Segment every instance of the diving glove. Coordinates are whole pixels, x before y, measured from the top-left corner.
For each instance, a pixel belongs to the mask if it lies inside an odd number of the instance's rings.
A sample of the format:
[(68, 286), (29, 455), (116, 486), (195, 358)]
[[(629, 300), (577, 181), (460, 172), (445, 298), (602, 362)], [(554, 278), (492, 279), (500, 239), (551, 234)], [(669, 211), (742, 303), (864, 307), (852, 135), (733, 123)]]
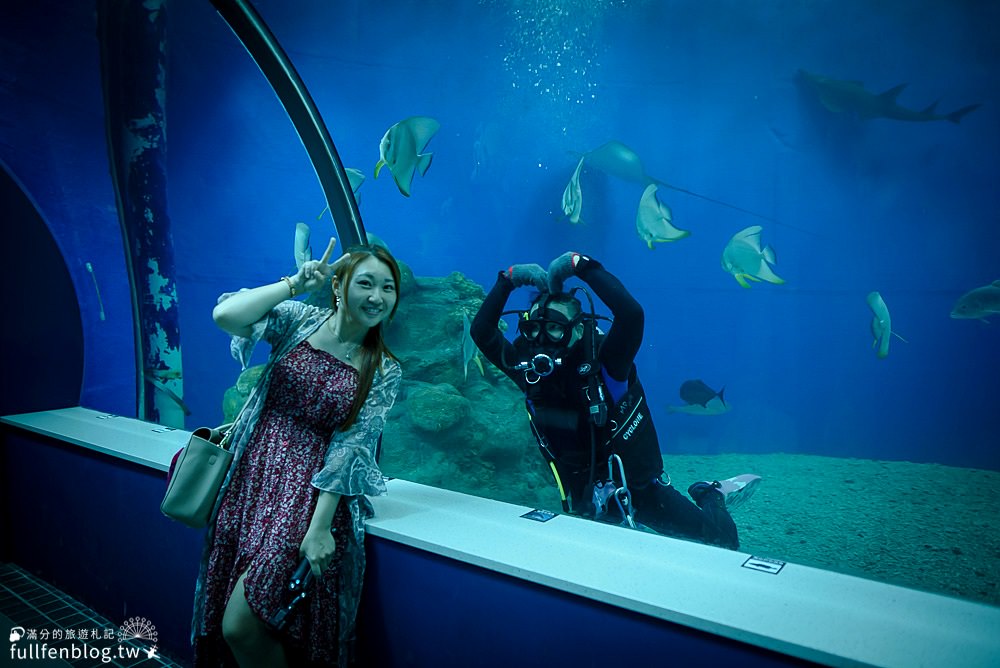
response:
[(517, 264), (510, 267), (507, 272), (508, 277), (516, 288), (528, 285), (532, 286), (543, 292), (548, 291), (548, 284), (546, 272), (539, 264)]
[(557, 257), (550, 263), (547, 274), (548, 289), (551, 294), (561, 293), (563, 290), (563, 285), (564, 281), (575, 274), (575, 267), (581, 256), (577, 253), (570, 251)]

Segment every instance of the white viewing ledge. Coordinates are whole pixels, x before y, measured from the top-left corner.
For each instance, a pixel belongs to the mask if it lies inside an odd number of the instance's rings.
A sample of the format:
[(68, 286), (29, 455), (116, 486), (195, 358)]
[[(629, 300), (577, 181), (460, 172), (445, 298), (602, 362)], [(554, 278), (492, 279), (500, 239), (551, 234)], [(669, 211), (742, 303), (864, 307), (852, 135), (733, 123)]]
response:
[(190, 432), (80, 407), (5, 416), (0, 417), (0, 423), (14, 426), (61, 441), (162, 471), (167, 471), (173, 455), (188, 442)]
[[(994, 668), (1000, 665), (1000, 608), (793, 564), (784, 564), (777, 574), (745, 567), (751, 555), (628, 530), (561, 515), (545, 523), (521, 518), (528, 508), (397, 480), (388, 483), (389, 495), (373, 499), (377, 515), (367, 526), (372, 535), (518, 578), (699, 630), (831, 666), (876, 666), (890, 668)], [(164, 471), (175, 451), (185, 443), (190, 433), (79, 408), (2, 417), (1, 422)]]

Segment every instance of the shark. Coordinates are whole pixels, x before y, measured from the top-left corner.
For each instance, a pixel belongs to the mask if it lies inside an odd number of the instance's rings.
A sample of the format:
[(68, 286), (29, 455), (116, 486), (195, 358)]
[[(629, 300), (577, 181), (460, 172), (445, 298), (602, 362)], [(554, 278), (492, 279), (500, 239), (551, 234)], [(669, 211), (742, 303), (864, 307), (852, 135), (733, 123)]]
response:
[(958, 299), (950, 315), (954, 319), (977, 319), (988, 323), (987, 316), (1000, 314), (1000, 280), (997, 280), (988, 285), (972, 289)]
[(675, 241), (690, 236), (690, 231), (682, 230), (672, 225), (672, 213), (669, 207), (658, 200), (656, 196), (657, 188), (656, 183), (650, 183), (646, 188), (640, 200), (636, 218), (636, 226), (639, 237), (646, 243), (649, 249), (654, 249), (654, 242), (659, 243)]
[(379, 148), (380, 158), (375, 168), (374, 175), (377, 180), (383, 166), (388, 167), (399, 190), (405, 197), (409, 197), (414, 173), (418, 171), (422, 177), (431, 165), (433, 153), (422, 153), (430, 141), (440, 128), (440, 123), (433, 118), (422, 116), (414, 116), (399, 122), (389, 128), (381, 140)]
[(924, 122), (946, 120), (957, 124), (966, 115), (979, 108), (981, 104), (973, 104), (945, 114), (936, 113), (937, 101), (920, 111), (907, 108), (898, 104), (897, 98), (908, 84), (901, 84), (877, 94), (867, 90), (861, 81), (835, 79), (800, 69), (798, 73), (800, 78), (812, 88), (825, 108), (834, 113), (851, 113), (863, 120), (879, 118), (913, 122)]
[(722, 268), (732, 275), (743, 288), (750, 288), (747, 279), (757, 282), (765, 281), (775, 284), (782, 284), (786, 282), (776, 275), (770, 267), (777, 262), (774, 250), (769, 246), (761, 247), (760, 240), (762, 226), (751, 226), (735, 234), (727, 244), (722, 255)]
[(887, 306), (879, 292), (873, 291), (867, 295), (867, 303), (873, 313), (871, 324), (871, 332), (874, 340), (873, 346), (876, 350), (876, 354), (879, 359), (885, 359), (888, 355), (891, 336), (895, 336), (906, 343), (908, 341), (892, 330), (891, 319)]

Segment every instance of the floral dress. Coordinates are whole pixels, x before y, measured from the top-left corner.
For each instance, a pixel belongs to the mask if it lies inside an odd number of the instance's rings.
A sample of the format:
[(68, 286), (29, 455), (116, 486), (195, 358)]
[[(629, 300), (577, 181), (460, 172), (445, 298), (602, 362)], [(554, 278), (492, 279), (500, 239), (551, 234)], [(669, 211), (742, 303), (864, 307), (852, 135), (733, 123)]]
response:
[[(249, 408), (236, 425), (243, 428), (242, 443), (216, 508), (196, 593), (194, 633), (196, 666), (224, 666), (228, 653), (221, 635), (222, 616), (239, 578), (243, 573), (247, 601), (252, 611), (265, 621), (284, 604), (284, 588), (301, 559), (298, 554), (321, 489), (343, 494), (331, 523), (337, 549), (331, 567), (312, 585), (307, 603), (290, 618), (283, 640), (297, 657), (318, 665), (345, 665), (356, 612), (364, 566), (363, 522), (372, 512), (363, 494), (384, 493), (384, 483), (374, 461), (374, 451), (385, 415), (398, 387), (398, 365), (394, 362), (378, 377), (354, 426), (339, 432), (357, 393), (358, 371), (330, 354), (314, 348), (305, 340), (314, 329), (314, 317), (322, 324), (329, 312), (295, 302), (286, 302), (271, 312), (268, 321), (251, 340), (237, 341), (237, 349), (251, 347), (258, 337), (273, 341), (274, 351), (257, 389), (248, 401)], [(296, 328), (287, 326), (303, 319)]]

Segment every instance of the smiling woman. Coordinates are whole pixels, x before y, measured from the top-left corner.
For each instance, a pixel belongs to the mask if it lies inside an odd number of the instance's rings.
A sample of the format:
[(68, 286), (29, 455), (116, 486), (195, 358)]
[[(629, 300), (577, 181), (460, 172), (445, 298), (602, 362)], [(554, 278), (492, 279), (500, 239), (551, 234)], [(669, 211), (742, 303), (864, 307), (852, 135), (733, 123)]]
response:
[[(219, 423), (221, 394), (288, 399), (313, 418), (350, 421), (350, 392), (325, 405), (328, 390), (359, 387), (368, 368), (374, 397), (387, 379), (360, 328), (391, 310), (386, 276), (360, 271), (339, 279), (340, 305), (315, 294), (303, 305), (304, 284), (292, 266), (292, 229), (303, 219), (347, 246), (365, 239), (350, 191), (319, 122), (321, 110), (346, 164), (363, 168), (367, 180), (353, 179), (367, 221), (405, 264), (402, 304), (388, 343), (407, 369), (386, 427), (384, 471), (403, 482), (421, 483), (547, 510), (559, 510), (558, 490), (524, 418), (524, 395), (500, 367), (481, 361), (467, 325), (507, 262), (544, 262), (567, 248), (591, 249), (632, 290), (646, 317), (635, 355), (648, 401), (641, 424), (656, 424), (661, 449), (649, 458), (682, 494), (703, 477), (753, 471), (765, 477), (752, 501), (733, 514), (742, 550), (764, 557), (847, 572), (997, 606), (1000, 563), (982, 521), (996, 514), (990, 474), (1000, 468), (1000, 412), (984, 410), (983, 398), (997, 395), (996, 327), (947, 315), (993, 318), (996, 273), (995, 176), (1000, 168), (995, 76), (1000, 66), (1000, 4), (923, 2), (918, 13), (905, 0), (777, 3), (760, 0), (657, 3), (610, 0), (348, 3), (258, 3), (302, 77), (272, 84), (289, 63), (273, 41), (253, 40), (226, 7), (250, 7), (246, 0), (130, 3), (169, 16), (166, 34), (142, 45), (163, 61), (166, 85), (133, 92), (164, 96), (171, 131), (162, 166), (169, 190), (152, 192), (160, 241), (168, 209), (184, 355), (186, 426)], [(9, 275), (8, 351), (20, 372), (5, 393), (35, 402), (22, 410), (61, 406), (78, 359), (60, 367), (55, 327), (81, 316), (85, 353), (82, 405), (135, 416), (137, 385), (132, 313), (157, 303), (133, 303), (123, 256), (135, 247), (122, 236), (107, 156), (132, 154), (106, 145), (142, 131), (103, 94), (99, 37), (85, 2), (0, 3), (1, 82), (0, 125), (0, 159), (40, 210), (76, 288), (77, 304), (52, 295), (61, 270), (23, 237), (16, 218), (4, 248), (24, 263)], [(301, 315), (316, 335), (270, 367), (264, 386), (234, 367), (209, 313), (220, 291), (262, 285), (266, 336)], [(960, 122), (904, 122), (881, 100), (882, 118), (864, 120), (825, 108), (815, 89), (794, 83), (799, 69), (827, 74), (830, 86), (873, 95), (909, 80), (895, 105), (918, 111), (940, 95), (940, 115), (983, 101)], [(908, 339), (880, 361), (873, 350), (867, 294), (880, 294), (893, 313), (880, 341), (897, 329)], [(568, 336), (561, 318), (544, 323), (483, 322), (509, 341), (534, 334), (538, 347)], [(614, 546), (639, 544), (668, 559), (680, 541), (591, 523)], [(526, 348), (523, 362), (545, 383), (570, 369)], [(65, 525), (9, 534), (83, 546)], [(677, 394), (682, 381), (700, 377), (726, 396)], [(434, 117), (441, 125), (429, 141), (400, 120)], [(361, 447), (330, 439), (331, 453), (362, 452), (376, 440), (373, 429)], [(247, 446), (242, 477), (272, 453)], [(272, 443), (283, 437), (247, 426), (246, 442)], [(764, 229), (752, 243), (727, 243), (757, 221)], [(252, 567), (242, 590), (262, 610)], [(392, 168), (417, 182), (404, 199)], [(613, 559), (631, 571), (638, 555), (624, 548)], [(522, 290), (509, 307), (523, 314), (532, 299)], [(96, 569), (102, 555), (82, 552), (77, 564)], [(71, 500), (86, 476), (75, 475), (63, 487)], [(704, 549), (718, 558), (735, 562), (738, 552)], [(218, 307), (220, 316), (244, 298), (237, 294)], [(347, 431), (366, 423), (363, 405)], [(802, 619), (800, 599), (783, 609)], [(609, 316), (608, 304), (595, 303), (594, 316)], [(387, 161), (377, 181), (372, 171), (380, 157)], [(472, 517), (471, 532), (491, 533)], [(144, 68), (152, 85), (162, 69)], [(434, 167), (419, 175), (430, 150)], [(276, 391), (291, 379), (296, 394)]]
[[(300, 665), (304, 660), (347, 665), (364, 568), (364, 522), (373, 512), (366, 496), (384, 494), (385, 486), (376, 458), (386, 415), (394, 402), (400, 381), (400, 366), (383, 341), (383, 325), (395, 314), (400, 273), (394, 258), (382, 247), (355, 248), (328, 265), (336, 241), (332, 239), (322, 259), (305, 261), (296, 274), (257, 288), (223, 295), (212, 316), (221, 327), (236, 337), (234, 345), (244, 361), (257, 340), (264, 339), (273, 346), (270, 359), (233, 430), (234, 461), (210, 523), (196, 592), (195, 625), (197, 662), (212, 665), (225, 661), (229, 652), (244, 666)], [(306, 605), (279, 629), (268, 624), (285, 605), (284, 589), (295, 571), (308, 565), (314, 578)], [(324, 309), (288, 299), (292, 296), (316, 290), (333, 281), (333, 309)]]

